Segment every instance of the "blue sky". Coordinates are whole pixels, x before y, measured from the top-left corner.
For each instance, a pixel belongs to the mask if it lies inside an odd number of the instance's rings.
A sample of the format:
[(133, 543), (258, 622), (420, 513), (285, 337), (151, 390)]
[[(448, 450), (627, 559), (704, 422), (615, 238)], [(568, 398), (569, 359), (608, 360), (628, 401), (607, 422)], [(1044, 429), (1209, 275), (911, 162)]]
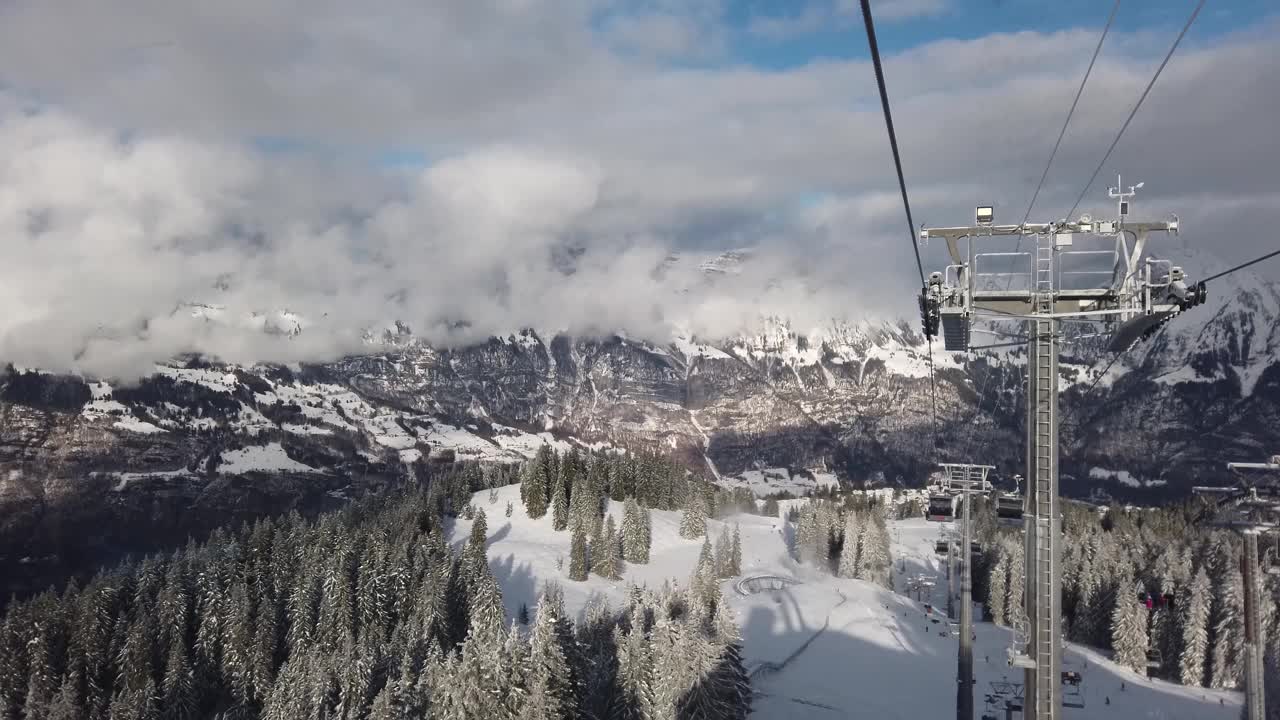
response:
[[(1114, 4), (1112, 0), (937, 0), (938, 10), (903, 18), (883, 17), (877, 8), (885, 3), (872, 2), (882, 52), (892, 53), (943, 39), (969, 40), (990, 34), (1026, 31), (1050, 32), (1067, 28), (1102, 27)], [(731, 0), (726, 8), (724, 26), (731, 30), (730, 57), (718, 59), (711, 64), (729, 61), (776, 69), (799, 67), (819, 59), (855, 59), (867, 57), (865, 33), (856, 0), (843, 0), (849, 7), (825, 16), (821, 29), (797, 33), (790, 38), (762, 37), (750, 29), (762, 17), (797, 20), (818, 7), (830, 8), (825, 2), (767, 2), (760, 0)], [(1280, 10), (1272, 0), (1221, 0), (1205, 4), (1188, 42), (1201, 42), (1252, 24)], [(1114, 25), (1116, 31), (1178, 31), (1196, 4), (1194, 0), (1123, 0)]]

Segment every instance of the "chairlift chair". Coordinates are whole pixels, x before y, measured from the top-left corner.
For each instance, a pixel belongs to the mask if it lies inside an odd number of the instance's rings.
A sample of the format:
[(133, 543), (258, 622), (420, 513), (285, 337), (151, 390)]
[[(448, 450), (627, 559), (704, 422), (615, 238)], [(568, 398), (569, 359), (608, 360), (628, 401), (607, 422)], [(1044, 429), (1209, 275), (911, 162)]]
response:
[(1158, 670), (1162, 667), (1162, 657), (1159, 650), (1153, 649), (1146, 652), (1146, 668)]
[(1062, 703), (1064, 707), (1079, 709), (1085, 708), (1085, 699), (1082, 690), (1083, 679), (1079, 672), (1073, 671), (1064, 671), (1062, 674), (1062, 683), (1063, 687), (1062, 698)]
[(939, 555), (947, 555), (949, 548), (949, 542), (945, 540), (939, 540), (935, 542), (935, 552)]

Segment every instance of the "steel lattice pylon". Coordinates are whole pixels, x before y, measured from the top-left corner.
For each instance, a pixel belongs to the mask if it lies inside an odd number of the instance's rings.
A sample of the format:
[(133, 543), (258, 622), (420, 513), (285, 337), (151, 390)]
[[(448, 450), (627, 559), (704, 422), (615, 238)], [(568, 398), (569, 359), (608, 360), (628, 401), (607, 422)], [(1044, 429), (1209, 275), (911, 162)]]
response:
[(1060, 611), (1061, 607), (1058, 478), (1058, 346), (1060, 322), (1052, 316), (1055, 299), (1052, 239), (1042, 236), (1037, 239), (1034, 312), (1038, 317), (1031, 321), (1028, 364), (1027, 493), (1024, 500), (1024, 600), (1026, 607), (1028, 634), (1023, 654), (1032, 661), (1025, 664), (1025, 717), (1046, 720), (1059, 717), (1061, 704), (1060, 669), (1061, 653)]
[[(1058, 455), (1058, 364), (1061, 318), (1102, 321), (1110, 325), (1110, 351), (1123, 351), (1178, 313), (1205, 301), (1205, 283), (1191, 284), (1180, 267), (1143, 256), (1149, 233), (1179, 231), (1177, 218), (1162, 222), (1132, 222), (1127, 219), (1129, 202), (1118, 204), (1119, 220), (1095, 221), (1088, 216), (1053, 222), (995, 226), (990, 206), (977, 209), (974, 226), (921, 229), (921, 239), (944, 239), (952, 261), (943, 272), (932, 273), (919, 301), (925, 336), (943, 338), (946, 350), (969, 352), (972, 323), (982, 314), (1026, 323), (1028, 331), (1026, 488), (1023, 511), (1025, 562), (1024, 593), (1025, 619), (1015, 617), (1017, 646), (1010, 651), (1010, 664), (1025, 670), (1024, 720), (1054, 720), (1061, 717), (1061, 566)], [(1034, 236), (1036, 244), (1031, 252), (978, 251), (976, 247), (1003, 238)], [(1090, 235), (1114, 241), (1114, 250), (1073, 249), (1073, 236)], [(1068, 287), (1063, 278), (1107, 277), (1089, 287)], [(1111, 264), (1109, 270), (1096, 270), (1100, 257)], [(1071, 270), (1061, 268), (1064, 259), (1072, 261)]]

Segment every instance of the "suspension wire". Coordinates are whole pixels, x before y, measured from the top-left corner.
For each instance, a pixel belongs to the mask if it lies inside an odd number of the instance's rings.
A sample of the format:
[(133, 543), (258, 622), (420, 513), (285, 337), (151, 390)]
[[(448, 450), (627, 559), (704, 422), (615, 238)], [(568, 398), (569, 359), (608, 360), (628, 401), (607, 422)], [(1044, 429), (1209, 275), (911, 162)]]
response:
[[(869, 46), (899, 185), (908, 224), (909, 233), (908, 237), (913, 251), (923, 292), (926, 287), (925, 274), (918, 244), (916, 240), (916, 232), (908, 197), (898, 144), (892, 118), (885, 80), (869, 0), (861, 0), (861, 7), (865, 23)], [(927, 337), (928, 347), (928, 363), (930, 382), (931, 412), (931, 432), (935, 455), (938, 449), (936, 381), (933, 356), (932, 337)]]
[(1280, 255), (1280, 249), (1274, 251), (1257, 258), (1236, 266), (1224, 271), (1211, 276), (1200, 281), (1206, 283), (1220, 278), (1235, 272), (1246, 268), (1275, 256)]
[(1120, 140), (1132, 120), (1143, 103), (1169, 61), (1205, 4), (1206, 0), (1200, 0), (1194, 9), (1151, 79), (1137, 101), (1106, 152), (1081, 191), (1070, 211), (1066, 215), (1067, 219), (1072, 217), (1094, 181)]
[[(1122, 0), (1116, 0), (1108, 17), (1063, 123), (1058, 136), (1049, 155), (1040, 179), (1019, 225), (1019, 229), (1025, 226), (1033, 209), (1077, 107), (1103, 45), (1119, 9)], [(986, 398), (987, 388), (991, 375), (990, 371), (984, 378), (982, 388), (979, 392), (975, 416), (981, 414), (983, 402)], [(976, 423), (971, 422), (966, 443), (965, 455), (973, 462), (970, 453), (977, 429)], [(1009, 344), (970, 346), (971, 350), (1005, 347)], [(1020, 252), (1024, 236), (1019, 232), (1014, 254)], [(1011, 275), (1006, 284), (1006, 290), (1010, 289), (1013, 279)], [(985, 440), (980, 449), (985, 450)]]
[(925, 287), (925, 275), (916, 236), (915, 224), (911, 212), (897, 140), (892, 118), (878, 45), (869, 0), (861, 0), (861, 6), (864, 17), (870, 51), (879, 92), (902, 199), (908, 224), (909, 237), (914, 254), (922, 286)]
[[(1280, 254), (1280, 250), (1273, 250), (1267, 254), (1254, 259), (1225, 270), (1220, 273), (1210, 275), (1210, 277), (1204, 278), (1202, 282), (1206, 283), (1221, 278), (1225, 278), (1226, 276), (1244, 269), (1252, 265), (1256, 265), (1262, 261), (1270, 259)], [(1121, 357), (1128, 353), (1132, 346), (1113, 355), (1110, 362), (1102, 369), (1102, 373), (1090, 383), (1085, 395), (1092, 392), (1094, 388), (1098, 387), (1098, 382), (1106, 377), (1107, 373), (1110, 373), (1112, 368)], [(1160, 331), (1162, 334), (1169, 325), (1162, 325)], [(1062, 419), (1062, 427), (1066, 427), (1066, 418)]]
[[(1090, 61), (1063, 124), (1058, 137), (1050, 154), (1039, 182), (1034, 192), (1020, 225), (1025, 226), (1045, 181), (1053, 161), (1059, 149), (1073, 115), (1098, 57), (1103, 44), (1120, 6), (1122, 0), (1116, 0), (1100, 36)], [(1022, 238), (1019, 234), (1019, 244)]]

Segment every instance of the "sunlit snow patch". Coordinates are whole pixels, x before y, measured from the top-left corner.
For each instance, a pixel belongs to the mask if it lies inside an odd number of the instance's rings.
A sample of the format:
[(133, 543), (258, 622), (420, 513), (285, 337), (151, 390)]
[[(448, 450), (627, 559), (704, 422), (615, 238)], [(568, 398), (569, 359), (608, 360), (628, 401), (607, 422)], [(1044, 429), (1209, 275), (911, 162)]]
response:
[(224, 474), (237, 474), (249, 472), (284, 472), (317, 473), (322, 471), (294, 460), (287, 455), (279, 442), (274, 442), (263, 446), (254, 446), (223, 452), (218, 470)]

